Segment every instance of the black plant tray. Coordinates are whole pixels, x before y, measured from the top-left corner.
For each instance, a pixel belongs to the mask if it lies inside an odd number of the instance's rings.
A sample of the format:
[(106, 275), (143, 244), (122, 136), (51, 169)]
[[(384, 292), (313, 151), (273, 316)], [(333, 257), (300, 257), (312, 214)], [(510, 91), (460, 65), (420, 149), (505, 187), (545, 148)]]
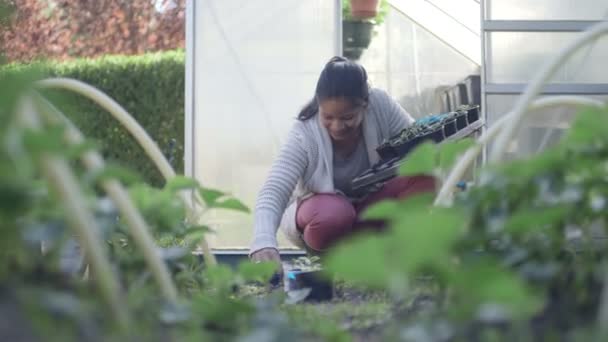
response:
[(427, 141), (438, 143), (460, 139), (469, 136), (480, 129), (484, 123), (480, 117), (479, 106), (462, 106), (457, 111), (428, 117), (419, 120), (414, 124), (382, 144), (376, 149), (381, 158), (379, 162), (353, 180), (352, 185), (354, 192), (360, 195), (364, 195), (375, 185), (386, 181), (396, 176), (399, 167), (404, 161), (406, 156), (417, 146)]

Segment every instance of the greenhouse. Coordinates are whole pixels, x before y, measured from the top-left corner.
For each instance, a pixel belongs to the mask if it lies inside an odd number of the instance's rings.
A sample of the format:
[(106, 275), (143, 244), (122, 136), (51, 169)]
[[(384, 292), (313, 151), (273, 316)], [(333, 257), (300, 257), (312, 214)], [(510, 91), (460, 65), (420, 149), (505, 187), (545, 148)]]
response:
[(0, 341), (512, 341), (608, 341), (608, 0), (55, 0), (0, 0), (0, 229)]
[[(306, 1), (290, 0), (275, 4), (242, 6), (241, 1), (203, 1), (190, 3), (189, 39), (187, 95), (189, 95), (187, 117), (186, 173), (209, 185), (230, 191), (251, 207), (274, 158), (298, 111), (312, 96), (319, 70), (329, 57), (348, 51), (354, 43), (344, 40), (352, 35), (348, 20), (342, 21), (342, 1)], [(408, 1), (388, 0), (389, 10), (385, 13), (381, 24), (372, 27), (372, 37), (357, 60), (366, 67), (372, 85), (385, 89), (415, 118), (452, 110), (463, 104), (480, 104), (488, 127), (509, 112), (537, 70), (588, 28), (606, 19), (608, 4), (595, 1), (526, 1), (424, 0)], [(608, 38), (601, 37), (580, 49), (559, 67), (543, 89), (540, 96), (575, 95), (605, 101), (608, 94), (608, 71), (600, 66), (608, 55)], [(569, 125), (576, 110), (569, 105), (530, 113), (508, 149), (507, 156), (528, 155), (554, 143)], [(247, 249), (251, 238), (251, 217), (217, 213), (218, 234), (211, 240), (218, 249)]]

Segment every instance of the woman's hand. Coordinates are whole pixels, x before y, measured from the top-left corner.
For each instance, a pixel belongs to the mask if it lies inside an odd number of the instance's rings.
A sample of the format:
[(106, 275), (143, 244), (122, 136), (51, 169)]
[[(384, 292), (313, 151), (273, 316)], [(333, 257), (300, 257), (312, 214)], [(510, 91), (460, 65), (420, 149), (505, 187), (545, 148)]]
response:
[(251, 255), (251, 260), (255, 262), (261, 262), (270, 261), (277, 262), (279, 265), (281, 261), (280, 256), (280, 255), (277, 249), (273, 248), (264, 248), (255, 252)]
[(264, 248), (255, 252), (251, 256), (251, 260), (256, 263), (261, 262), (275, 262), (277, 265), (278, 280), (282, 279), (283, 273), (283, 269), (282, 267), (280, 255), (277, 249), (273, 248)]

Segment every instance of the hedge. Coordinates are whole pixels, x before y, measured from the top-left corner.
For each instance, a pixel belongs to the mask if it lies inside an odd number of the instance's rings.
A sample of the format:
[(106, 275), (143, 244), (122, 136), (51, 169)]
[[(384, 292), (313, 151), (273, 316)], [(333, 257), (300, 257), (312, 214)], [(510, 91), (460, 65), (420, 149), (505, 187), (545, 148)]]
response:
[[(11, 64), (1, 67), (2, 72), (20, 72), (36, 69), (36, 74), (45, 77), (69, 77), (85, 82), (96, 87), (111, 97), (124, 107), (145, 129), (168, 157), (170, 145), (174, 145), (172, 165), (178, 173), (183, 173), (184, 137), (184, 96), (185, 56), (182, 50), (135, 56), (106, 56), (95, 59), (80, 59), (62, 63), (42, 62), (36, 64), (24, 65)], [(102, 149), (102, 153), (108, 161), (117, 163), (139, 173), (145, 181), (154, 186), (161, 186), (164, 182), (160, 173), (135, 140), (110, 114), (91, 101), (68, 91), (45, 92), (60, 109), (68, 115), (87, 137), (97, 140)]]

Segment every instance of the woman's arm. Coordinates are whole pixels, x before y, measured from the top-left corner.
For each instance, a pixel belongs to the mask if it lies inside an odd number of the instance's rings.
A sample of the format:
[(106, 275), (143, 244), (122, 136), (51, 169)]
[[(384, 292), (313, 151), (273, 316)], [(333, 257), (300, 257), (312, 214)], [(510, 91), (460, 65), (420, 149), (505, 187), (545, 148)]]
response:
[(296, 125), (290, 132), (285, 143), (282, 147), (278, 156), (273, 163), (268, 176), (258, 195), (255, 208), (254, 219), (254, 236), (250, 251), (250, 254), (265, 248), (277, 248), (277, 243), (276, 234), (280, 221), (295, 187), (299, 179), (303, 178), (308, 162), (307, 146)]

